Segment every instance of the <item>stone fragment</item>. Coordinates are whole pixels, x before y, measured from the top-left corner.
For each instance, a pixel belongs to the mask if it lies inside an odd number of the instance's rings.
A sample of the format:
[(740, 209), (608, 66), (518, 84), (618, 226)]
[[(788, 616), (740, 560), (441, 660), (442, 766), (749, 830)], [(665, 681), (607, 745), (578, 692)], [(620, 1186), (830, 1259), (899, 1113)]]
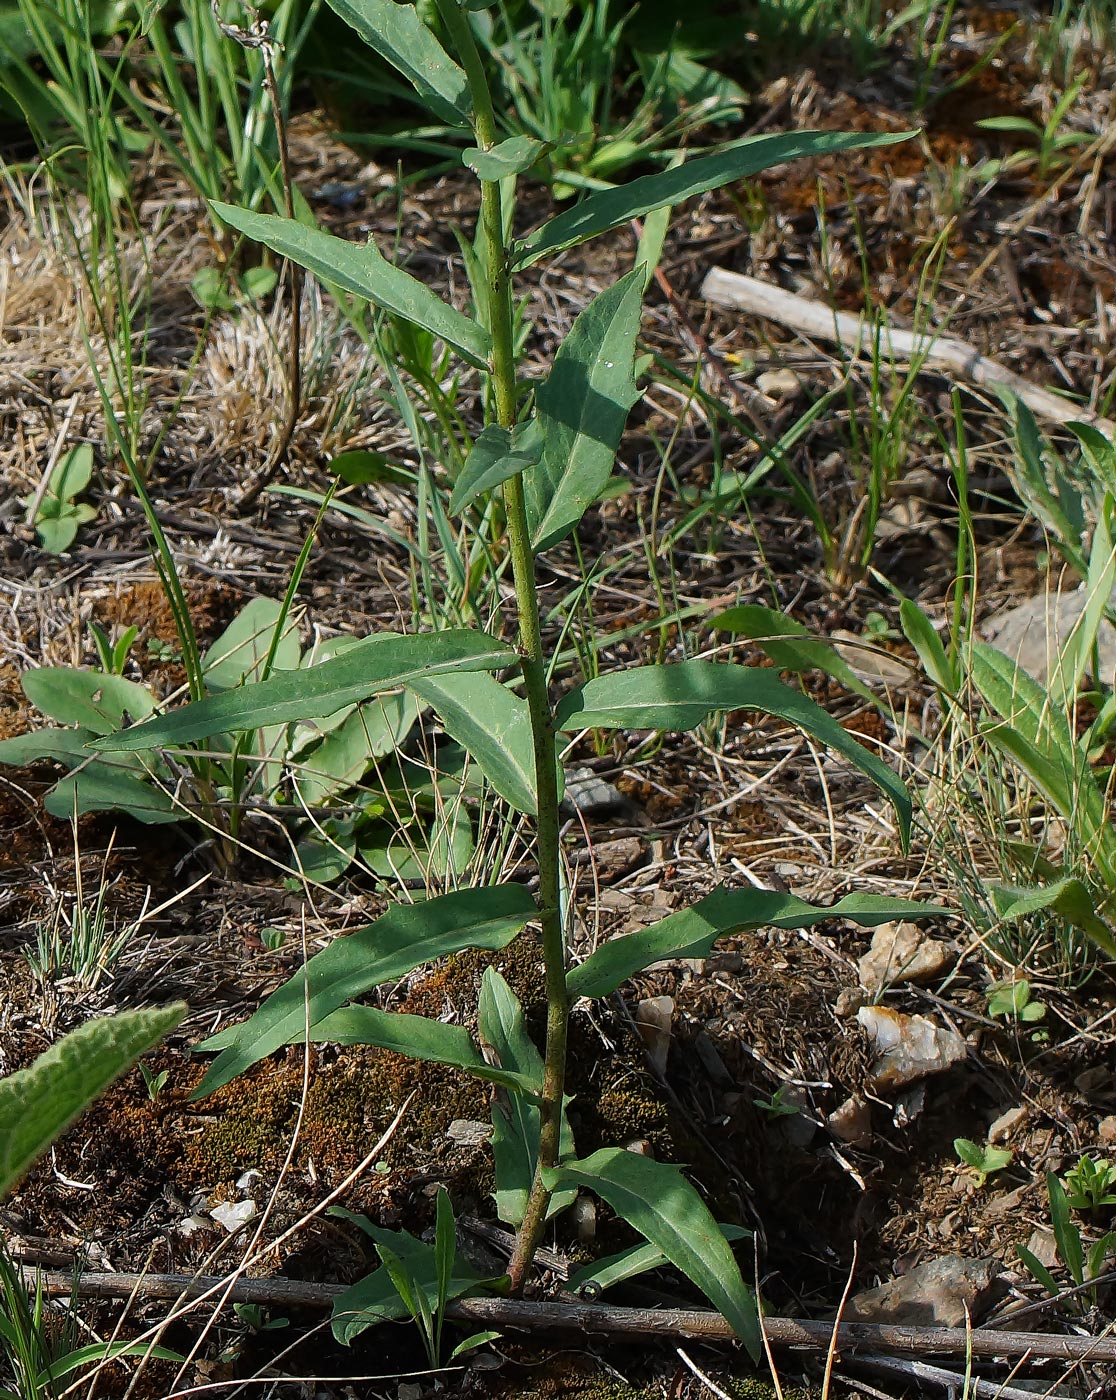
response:
[(608, 812), (624, 806), (628, 801), (616, 787), (602, 779), (590, 767), (577, 767), (567, 771), (565, 775), (565, 793), (562, 806), (570, 811), (575, 811), (587, 816)]
[(665, 1074), (671, 1040), (671, 1030), (675, 1004), (673, 998), (664, 995), (641, 1000), (635, 1008), (634, 1021), (642, 1040), (651, 1066), (660, 1077)]
[(920, 983), (930, 981), (947, 969), (952, 960), (951, 952), (945, 944), (931, 937), (909, 921), (883, 923), (875, 930), (869, 952), (859, 959), (858, 966), (861, 983), (869, 992), (875, 993), (886, 986), (905, 982)]
[(965, 1058), (967, 1050), (964, 1040), (952, 1030), (937, 1025), (927, 1017), (906, 1015), (889, 1008), (878, 1006), (864, 1006), (856, 1016), (868, 1035), (875, 1053), (870, 1088), (877, 1093), (894, 1092), (931, 1075), (941, 1073)]
[(223, 1202), (211, 1208), (210, 1215), (232, 1235), (251, 1220), (257, 1213), (257, 1206), (255, 1200), (248, 1199), (238, 1202)]
[(588, 1243), (596, 1237), (597, 1219), (596, 1206), (592, 1197), (581, 1193), (575, 1200), (571, 1209), (571, 1216), (575, 1224), (578, 1238), (582, 1243)]
[(463, 1148), (478, 1148), (491, 1137), (492, 1128), (490, 1123), (474, 1120), (457, 1119), (450, 1122), (445, 1135), (455, 1146)]
[(1028, 1117), (1027, 1106), (1019, 1105), (1006, 1110), (995, 1119), (988, 1129), (988, 1140), (992, 1143), (999, 1143), (1008, 1141), (1019, 1127), (1025, 1123)]
[[(1087, 589), (1083, 586), (1073, 591), (1039, 593), (1009, 609), (995, 613), (985, 621), (979, 629), (983, 638), (1010, 657), (1018, 666), (1044, 685), (1083, 615), (1088, 596)], [(1106, 620), (1101, 622), (1097, 637), (1101, 675), (1095, 678), (1110, 685), (1116, 672), (1116, 627)]]
[(1058, 1248), (1056, 1238), (1052, 1231), (1040, 1227), (1035, 1229), (1028, 1240), (1026, 1248), (1034, 1255), (1038, 1262), (1048, 1269), (1053, 1269), (1058, 1261)]
[(770, 398), (778, 399), (797, 394), (801, 388), (801, 383), (797, 373), (787, 368), (777, 368), (764, 371), (757, 376), (755, 383), (760, 392)]
[(865, 1146), (872, 1140), (871, 1111), (869, 1103), (851, 1095), (827, 1117), (827, 1125), (830, 1132), (841, 1141), (853, 1146)]
[(906, 1274), (879, 1287), (861, 1292), (850, 1299), (843, 1312), (843, 1320), (908, 1326), (961, 1328), (965, 1326), (967, 1317), (978, 1319), (1002, 1292), (996, 1282), (997, 1266), (994, 1261), (949, 1255), (918, 1265)]
[(1108, 1115), (1101, 1120), (1098, 1126), (1098, 1137), (1101, 1142), (1107, 1145), (1111, 1145), (1116, 1142), (1116, 1115)]
[(835, 1014), (841, 1019), (849, 1019), (855, 1016), (866, 1001), (865, 991), (860, 987), (854, 988), (844, 988), (838, 993), (834, 1007)]

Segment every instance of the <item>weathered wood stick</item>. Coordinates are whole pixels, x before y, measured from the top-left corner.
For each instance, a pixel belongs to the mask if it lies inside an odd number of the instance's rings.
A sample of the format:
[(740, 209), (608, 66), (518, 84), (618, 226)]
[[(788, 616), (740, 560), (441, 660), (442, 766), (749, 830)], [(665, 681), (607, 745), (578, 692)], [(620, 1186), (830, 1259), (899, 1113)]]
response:
[[(918, 369), (943, 371), (981, 386), (1003, 386), (1018, 396), (1037, 415), (1060, 424), (1084, 420), (1109, 435), (1116, 433), (1116, 423), (1029, 381), (954, 337), (929, 331), (914, 332), (892, 327), (884, 321), (878, 332), (881, 353), (891, 359), (915, 363)], [(717, 305), (758, 315), (808, 336), (840, 344), (844, 349), (872, 354), (876, 341), (877, 329), (860, 315), (834, 310), (821, 301), (793, 294), (774, 285), (715, 266), (702, 281), (701, 296)]]
[[(447, 1315), (458, 1320), (531, 1331), (567, 1331), (608, 1337), (684, 1337), (729, 1343), (736, 1339), (731, 1327), (719, 1314), (709, 1310), (627, 1308), (588, 1303), (538, 1302), (493, 1298), (462, 1299), (447, 1305)], [(837, 1334), (840, 1348), (939, 1356), (1042, 1360), (1116, 1362), (1116, 1339), (942, 1327), (928, 1328), (866, 1323), (841, 1323)], [(226, 1301), (321, 1308), (329, 1306), (345, 1289), (338, 1285), (316, 1284), (281, 1278), (240, 1278), (230, 1285), (219, 1277), (179, 1275), (42, 1271), (43, 1292), (54, 1296), (71, 1294), (107, 1298), (178, 1299), (219, 1291)], [(762, 1324), (772, 1345), (826, 1350), (832, 1338), (833, 1323), (768, 1316)], [(33, 1288), (39, 1272), (25, 1266), (23, 1274)]]

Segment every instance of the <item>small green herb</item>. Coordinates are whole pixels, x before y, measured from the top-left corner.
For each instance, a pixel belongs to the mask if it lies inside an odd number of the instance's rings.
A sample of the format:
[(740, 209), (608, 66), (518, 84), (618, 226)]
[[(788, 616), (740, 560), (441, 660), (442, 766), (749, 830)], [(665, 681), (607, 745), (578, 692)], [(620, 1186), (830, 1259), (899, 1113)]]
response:
[(1096, 1211), (1106, 1207), (1116, 1206), (1116, 1165), (1084, 1153), (1076, 1166), (1067, 1173), (1064, 1179), (1067, 1204), (1074, 1209), (1085, 1211)]
[(958, 1138), (954, 1140), (954, 1149), (958, 1157), (972, 1172), (977, 1186), (984, 1187), (988, 1176), (1009, 1166), (1014, 1158), (1010, 1149), (996, 1147), (988, 1143), (980, 1144), (968, 1139)]
[(43, 491), (24, 499), (24, 503), (29, 509), (34, 508), (33, 521), (43, 549), (52, 554), (63, 554), (73, 542), (80, 527), (96, 518), (96, 508), (75, 499), (88, 489), (93, 473), (93, 448), (88, 444), (80, 444), (64, 454), (53, 469)]
[(1001, 1018), (1015, 1022), (1034, 1023), (1044, 1018), (1046, 1011), (1046, 1004), (1031, 999), (1030, 982), (1022, 980), (997, 983), (988, 990), (988, 1013), (990, 1017)]

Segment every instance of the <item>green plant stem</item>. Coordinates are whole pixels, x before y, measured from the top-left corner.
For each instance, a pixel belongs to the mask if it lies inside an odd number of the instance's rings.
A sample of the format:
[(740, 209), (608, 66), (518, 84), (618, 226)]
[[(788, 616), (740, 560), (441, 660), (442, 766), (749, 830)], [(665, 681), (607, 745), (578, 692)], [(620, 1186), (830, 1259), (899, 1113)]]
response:
[[(555, 737), (541, 630), (535, 568), (521, 474), (506, 481), (503, 491), (515, 590), (524, 691), (531, 718), (538, 808), (536, 834), (541, 929), (548, 1011), (540, 1117), (539, 1153), (535, 1175), (509, 1267), (512, 1292), (520, 1291), (544, 1229), (551, 1196), (544, 1174), (558, 1164), (568, 1036), (569, 999), (566, 984), (566, 950), (561, 906), (559, 812)], [(516, 388), (512, 294), (504, 235), (500, 181), (483, 181), (481, 189), (481, 237), (488, 281), (487, 316), (492, 342), (492, 381), (497, 423), (510, 430), (516, 423)], [(474, 128), (479, 147), (490, 150), (496, 139), (495, 120), (484, 66), (467, 19), (454, 0), (439, 0), (439, 7), (468, 77), (474, 108)]]

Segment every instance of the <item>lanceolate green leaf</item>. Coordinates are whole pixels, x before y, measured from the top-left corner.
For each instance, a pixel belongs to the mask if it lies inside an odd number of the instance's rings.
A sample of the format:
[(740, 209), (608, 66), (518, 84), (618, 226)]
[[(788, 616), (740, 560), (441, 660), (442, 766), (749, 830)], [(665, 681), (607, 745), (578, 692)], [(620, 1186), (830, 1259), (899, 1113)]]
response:
[(463, 153), (463, 163), (484, 181), (498, 180), (524, 172), (532, 166), (546, 153), (553, 148), (552, 143), (523, 135), (509, 138), (486, 151), (473, 147)]
[[(499, 1218), (516, 1227), (522, 1223), (530, 1189), (536, 1172), (541, 1119), (538, 1107), (522, 1094), (497, 1094), (492, 1107), (495, 1197)], [(484, 1046), (505, 1071), (511, 1071), (535, 1093), (542, 1093), (543, 1058), (528, 1034), (521, 1005), (503, 977), (490, 967), (483, 976), (478, 1006), (478, 1030)], [(548, 1217), (570, 1206), (577, 1193), (576, 1189), (555, 1192), (548, 1207)], [(569, 1124), (563, 1112), (560, 1153), (571, 1156), (575, 1148)]]
[(547, 549), (568, 535), (608, 482), (629, 411), (639, 396), (633, 369), (644, 283), (643, 268), (637, 268), (602, 293), (580, 314), (557, 353), (549, 376), (537, 393), (537, 415), (544, 446), (541, 463), (524, 474), (524, 489), (535, 550)]
[(456, 125), (468, 123), (471, 107), (465, 73), (446, 53), (431, 30), (423, 23), (415, 5), (391, 0), (327, 0), (332, 9), (355, 30), (370, 47), (409, 80), (425, 103), (444, 120)]
[(398, 979), (422, 964), (469, 947), (496, 949), (506, 946), (537, 912), (534, 902), (523, 886), (500, 885), (480, 889), (459, 891), (413, 905), (395, 905), (372, 924), (357, 933), (339, 938), (309, 960), (305, 968), (269, 997), (248, 1021), (212, 1037), (200, 1047), (204, 1051), (221, 1051), (196, 1092), (196, 1098), (211, 1093), (284, 1044), (302, 1039), (307, 1023), (312, 1027), (350, 1000), (384, 982)]
[(885, 145), (908, 139), (913, 133), (848, 133), (806, 131), (748, 137), (714, 154), (697, 157), (676, 168), (636, 179), (618, 188), (597, 192), (555, 217), (522, 240), (515, 253), (514, 266), (526, 267), (548, 253), (568, 248), (665, 205), (670, 205), (793, 159), (865, 147)]
[(557, 727), (566, 731), (597, 727), (688, 730), (705, 721), (712, 713), (742, 709), (757, 710), (788, 721), (851, 761), (883, 791), (896, 810), (904, 844), (909, 838), (912, 804), (904, 785), (890, 769), (812, 700), (781, 682), (770, 670), (693, 659), (673, 665), (637, 667), (591, 680), (565, 696), (557, 708)]
[(178, 1002), (165, 1008), (127, 1012), (90, 1021), (59, 1041), (27, 1068), (0, 1080), (0, 1197), (6, 1195), (40, 1154), (51, 1144), (106, 1087), (180, 1022), (187, 1008)]
[(1081, 929), (1110, 957), (1116, 957), (1116, 939), (1111, 928), (1099, 914), (1092, 896), (1083, 882), (1074, 877), (1066, 877), (1041, 887), (1021, 887), (990, 881), (988, 888), (998, 917), (1005, 921), (1017, 919), (1042, 909), (1050, 909), (1071, 925)]
[(99, 740), (93, 747), (116, 750), (136, 750), (187, 744), (219, 734), (329, 716), (346, 705), (424, 677), (447, 673), (498, 669), (517, 661), (517, 652), (482, 632), (465, 629), (455, 629), (414, 636), (384, 634), (364, 640), (321, 664), (299, 671), (276, 672), (264, 682), (234, 689)]
[(699, 1288), (730, 1323), (757, 1362), (761, 1352), (761, 1339), (755, 1304), (719, 1226), (692, 1185), (682, 1175), (678, 1168), (619, 1148), (603, 1148), (584, 1160), (564, 1163), (549, 1176), (555, 1186), (571, 1184), (588, 1188), (603, 1198), (617, 1214), (636, 1229)]
[[(288, 258), (332, 286), (377, 305), (433, 333), (475, 366), (484, 369), (491, 349), (491, 337), (479, 324), (455, 309), (424, 284), (383, 258), (372, 240), (361, 246), (291, 219), (246, 210), (214, 201), (211, 206), (218, 217), (241, 233)], [(394, 8), (408, 8), (391, 1)]]
[[(347, 1006), (331, 1013), (310, 1027), (310, 1042), (373, 1046), (417, 1059), (455, 1066), (469, 1073), (517, 1092), (538, 1092), (537, 1087), (515, 1074), (488, 1065), (465, 1028), (413, 1014), (388, 1012), (365, 1006)], [(299, 1043), (305, 1038), (301, 1031), (292, 1043)]]
[(669, 958), (707, 957), (718, 938), (754, 927), (805, 928), (828, 919), (847, 919), (867, 928), (896, 919), (949, 916), (944, 908), (868, 894), (851, 894), (829, 907), (814, 906), (791, 894), (753, 889), (730, 890), (720, 887), (687, 909), (671, 915), (651, 927), (608, 941), (567, 975), (567, 986), (571, 997), (602, 997), (615, 989), (630, 976), (654, 962)]
[(779, 669), (799, 673), (815, 669), (830, 675), (848, 689), (876, 704), (876, 696), (855, 674), (850, 667), (829, 642), (812, 635), (806, 627), (776, 610), (758, 605), (747, 604), (732, 607), (711, 618), (710, 625), (716, 629), (742, 635), (756, 641)]
[(473, 673), (411, 681), (409, 689), (421, 700), (433, 707), (447, 732), (468, 751), (497, 793), (518, 811), (533, 815), (537, 813), (533, 736), (527, 703), (488, 673)]
[(508, 478), (533, 466), (539, 461), (542, 445), (534, 420), (509, 430), (497, 424), (490, 424), (482, 430), (467, 458), (454, 487), (449, 504), (450, 513), (460, 512), (479, 495), (492, 490)]
[[(602, 1291), (668, 1263), (666, 1255), (654, 1245), (646, 1244), (636, 1246), (586, 1265), (570, 1276), (567, 1287), (570, 1292), (577, 1293), (586, 1285), (594, 1285)], [(722, 1224), (718, 1226), (725, 1239), (731, 1242), (752, 1237), (752, 1232), (737, 1226)]]

